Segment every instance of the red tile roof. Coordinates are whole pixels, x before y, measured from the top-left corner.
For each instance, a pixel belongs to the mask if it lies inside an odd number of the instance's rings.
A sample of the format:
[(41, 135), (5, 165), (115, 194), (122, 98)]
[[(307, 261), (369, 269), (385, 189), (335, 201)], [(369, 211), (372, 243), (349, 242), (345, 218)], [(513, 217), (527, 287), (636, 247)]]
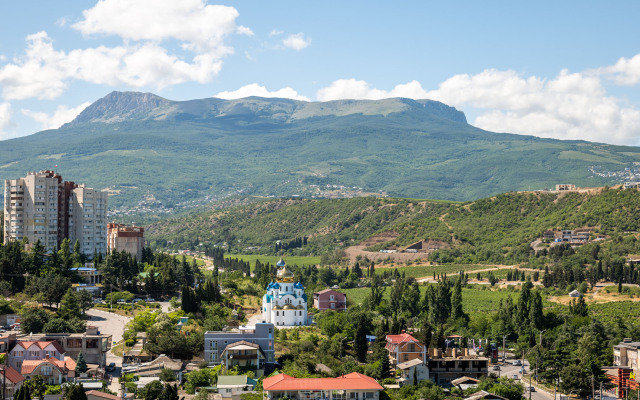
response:
[(398, 344), (413, 341), (417, 343), (421, 343), (420, 341), (411, 335), (406, 333), (401, 333), (403, 334), (395, 335), (387, 335), (386, 338), (387, 342), (391, 344)]
[(16, 346), (20, 345), (22, 347), (26, 350), (28, 350), (31, 346), (36, 345), (42, 350), (46, 348), (47, 346), (52, 345), (60, 354), (64, 354), (65, 352), (64, 350), (57, 341), (18, 341), (16, 345)]
[(295, 378), (285, 374), (280, 374), (263, 380), (263, 389), (266, 391), (286, 391), (309, 390), (383, 390), (382, 386), (374, 379), (365, 375), (354, 372), (335, 378)]
[[(5, 366), (6, 372), (6, 379), (14, 384), (16, 384), (24, 380), (26, 378), (15, 369), (9, 366)], [(2, 373), (1, 371), (0, 374)]]
[(112, 400), (121, 400), (121, 397), (119, 397), (115, 395), (108, 394), (97, 390), (90, 390), (92, 391), (87, 391), (86, 394), (88, 397), (91, 396)]
[(66, 372), (63, 370), (75, 370), (76, 362), (72, 358), (67, 356), (64, 360), (59, 360), (55, 358), (49, 358), (38, 360), (27, 360), (23, 361), (22, 365), (21, 374), (26, 375), (31, 374), (40, 364), (47, 363), (51, 364), (63, 373)]

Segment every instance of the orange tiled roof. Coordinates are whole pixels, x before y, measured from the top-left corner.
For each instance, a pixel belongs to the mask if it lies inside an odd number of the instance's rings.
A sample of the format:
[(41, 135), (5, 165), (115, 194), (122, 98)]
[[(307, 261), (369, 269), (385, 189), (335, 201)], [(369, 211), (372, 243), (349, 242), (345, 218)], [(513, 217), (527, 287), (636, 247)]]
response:
[(15, 369), (9, 366), (6, 366), (6, 376), (7, 380), (15, 384), (22, 382), (26, 378)]
[(421, 344), (421, 342), (417, 339), (411, 335), (406, 333), (401, 333), (403, 334), (395, 335), (387, 335), (386, 338), (387, 342), (393, 344), (398, 344), (413, 341)]
[(59, 360), (55, 358), (49, 358), (38, 360), (27, 360), (23, 361), (21, 373), (25, 375), (31, 374), (40, 364), (47, 363), (51, 364), (63, 373), (67, 370), (75, 370), (76, 362), (70, 357), (66, 356), (64, 360)]
[(31, 346), (35, 345), (39, 347), (39, 349), (44, 350), (47, 346), (52, 345), (60, 354), (64, 354), (65, 352), (64, 350), (57, 341), (17, 341), (16, 347), (19, 345), (27, 351)]
[(374, 379), (365, 375), (355, 372), (335, 378), (295, 378), (285, 374), (281, 374), (264, 379), (262, 388), (266, 391), (286, 391), (309, 390), (383, 390), (382, 386)]
[(92, 390), (87, 392), (86, 393), (87, 396), (91, 395), (97, 397), (98, 397), (110, 400), (121, 400), (121, 397), (119, 397), (115, 395), (108, 394), (97, 390)]

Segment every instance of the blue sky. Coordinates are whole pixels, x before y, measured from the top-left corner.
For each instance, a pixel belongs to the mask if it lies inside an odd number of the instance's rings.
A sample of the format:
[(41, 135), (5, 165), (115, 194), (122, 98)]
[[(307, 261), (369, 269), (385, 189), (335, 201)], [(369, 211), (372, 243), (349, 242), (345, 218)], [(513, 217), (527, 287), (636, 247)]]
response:
[(619, 144), (640, 145), (640, 29), (637, 24), (640, 2), (618, 2), (613, 5), (600, 2), (465, 2), (279, 1), (205, 2), (201, 0), (161, 0), (41, 1), (3, 3), (0, 9), (0, 139), (23, 136), (70, 121), (87, 105), (113, 90), (149, 91), (174, 100), (210, 97), (236, 98), (251, 95), (287, 97), (313, 101), (353, 98), (374, 99), (389, 97), (432, 98), (464, 110), (470, 123), (485, 129), (563, 139), (580, 139)]

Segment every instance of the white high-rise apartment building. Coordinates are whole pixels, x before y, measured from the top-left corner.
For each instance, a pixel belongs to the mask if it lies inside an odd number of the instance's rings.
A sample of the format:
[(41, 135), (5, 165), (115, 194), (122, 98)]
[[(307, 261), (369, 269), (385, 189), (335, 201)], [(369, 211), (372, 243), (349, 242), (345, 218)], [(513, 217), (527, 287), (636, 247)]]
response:
[(95, 251), (101, 254), (105, 254), (107, 249), (107, 227), (106, 223), (107, 203), (107, 193), (85, 187), (85, 185), (79, 185), (71, 191), (68, 204), (68, 221), (69, 237), (72, 247), (78, 239), (80, 246), (81, 252), (89, 256), (93, 255)]
[(31, 245), (39, 240), (48, 252), (57, 250), (63, 239), (68, 237), (73, 245), (76, 239), (80, 241), (82, 252), (89, 256), (93, 255), (94, 249), (102, 254), (106, 253), (106, 243), (107, 229), (106, 222), (107, 194), (87, 188), (83, 185), (77, 185), (72, 182), (64, 182), (61, 176), (53, 171), (30, 172), (23, 178), (5, 181), (4, 202), (4, 243), (14, 240), (21, 241), (25, 236)]
[(4, 206), (4, 242), (7, 243), (11, 240), (21, 240), (26, 236), (30, 243), (35, 243), (38, 239), (48, 252), (57, 248), (59, 244), (60, 226), (60, 219), (58, 203), (62, 188), (62, 177), (50, 171), (31, 172), (25, 178), (5, 181)]

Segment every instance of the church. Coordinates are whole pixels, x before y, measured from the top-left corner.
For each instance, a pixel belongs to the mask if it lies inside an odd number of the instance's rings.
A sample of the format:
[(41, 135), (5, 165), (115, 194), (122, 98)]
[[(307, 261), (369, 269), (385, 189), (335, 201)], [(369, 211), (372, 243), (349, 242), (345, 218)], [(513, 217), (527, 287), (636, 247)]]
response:
[(271, 282), (267, 287), (267, 292), (263, 298), (263, 322), (272, 323), (277, 326), (302, 326), (307, 325), (307, 296), (305, 293), (304, 288), (300, 282), (294, 283), (294, 275), (286, 266), (285, 262), (281, 259), (277, 264), (278, 269), (275, 283)]

